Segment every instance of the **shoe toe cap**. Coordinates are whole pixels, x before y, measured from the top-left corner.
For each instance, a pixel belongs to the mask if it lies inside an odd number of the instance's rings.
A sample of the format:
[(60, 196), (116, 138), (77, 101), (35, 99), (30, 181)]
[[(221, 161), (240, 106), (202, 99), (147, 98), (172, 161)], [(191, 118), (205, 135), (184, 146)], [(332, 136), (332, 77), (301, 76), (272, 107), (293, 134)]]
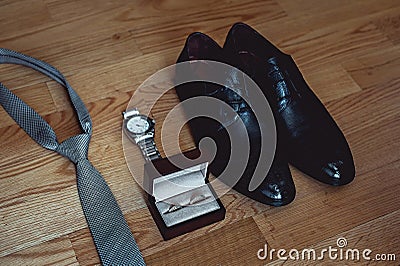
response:
[(296, 193), (294, 184), (291, 176), (289, 170), (284, 173), (275, 172), (269, 173), (264, 182), (260, 188), (260, 192), (267, 202), (269, 202), (268, 204), (275, 206), (281, 206), (286, 205), (293, 201)]
[(355, 171), (354, 164), (352, 161), (348, 160), (336, 160), (325, 163), (322, 167), (322, 170), (321, 170), (323, 182), (333, 185), (344, 185), (349, 183), (353, 181), (355, 176)]

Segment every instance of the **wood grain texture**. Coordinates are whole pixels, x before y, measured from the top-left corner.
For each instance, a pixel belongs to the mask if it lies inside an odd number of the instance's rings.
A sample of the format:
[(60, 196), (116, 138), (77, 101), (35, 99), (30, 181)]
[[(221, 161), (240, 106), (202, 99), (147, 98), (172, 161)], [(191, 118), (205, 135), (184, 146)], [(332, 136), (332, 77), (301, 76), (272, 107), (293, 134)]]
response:
[[(221, 265), (234, 263), (244, 265), (262, 265), (256, 255), (256, 251), (265, 244), (264, 238), (260, 236), (260, 232), (257, 226), (254, 222), (252, 218), (247, 218), (235, 223), (229, 227), (224, 227), (204, 235), (192, 240), (183, 242), (167, 248), (160, 252), (150, 256), (146, 257), (146, 262), (151, 265), (172, 265), (176, 263), (176, 256), (180, 256), (179, 263), (183, 265), (192, 265), (200, 261), (206, 265)], [(235, 255), (240, 250), (240, 256)], [(205, 259), (204, 254), (208, 254)]]
[[(118, 201), (148, 265), (314, 265), (355, 264), (349, 261), (301, 261), (259, 260), (256, 252), (267, 244), (273, 249), (309, 248), (322, 249), (335, 244), (338, 237), (346, 237), (349, 248), (370, 249), (377, 253), (393, 253), (397, 255), (397, 262), (358, 261), (363, 265), (399, 265), (400, 253), (399, 225), (400, 217), (400, 134), (400, 84), (400, 2), (395, 0), (326, 1), (310, 0), (250, 0), (207, 0), (200, 2), (179, 0), (141, 1), (119, 1), (0, 0), (0, 46), (23, 52), (52, 64), (62, 72), (86, 104), (93, 120), (93, 134), (88, 157), (105, 178)], [(137, 147), (121, 137), (122, 114), (137, 87), (155, 72), (175, 62), (188, 34), (198, 30), (206, 33), (222, 45), (230, 26), (239, 20), (248, 23), (284, 51), (291, 54), (314, 91), (325, 105), (343, 131), (353, 152), (357, 173), (355, 181), (348, 186), (337, 188), (318, 183), (294, 168), (290, 167), (297, 190), (296, 200), (288, 206), (275, 208), (255, 202), (234, 191), (227, 192), (221, 199), (227, 211), (225, 220), (168, 241), (163, 240), (145, 204), (143, 192), (135, 181), (143, 177), (143, 160)], [(79, 202), (76, 186), (74, 165), (63, 157), (37, 146), (1, 108), (0, 116), (0, 265), (99, 265), (99, 260)], [(80, 131), (66, 93), (61, 86), (47, 77), (27, 68), (11, 65), (0, 65), (0, 80), (42, 115), (56, 131), (60, 141)], [(150, 112), (156, 120), (156, 140), (162, 154), (175, 146), (171, 143), (162, 143), (161, 134), (167, 114), (180, 102), (171, 89), (157, 101)], [(193, 148), (194, 144), (188, 126), (184, 125), (178, 137), (182, 151)], [(179, 111), (173, 126), (183, 126), (185, 117)], [(128, 167), (123, 154), (129, 154)]]
[(0, 258), (0, 264), (3, 265), (79, 265), (77, 261), (74, 249), (69, 238), (64, 236), (49, 241), (23, 250)]
[[(321, 265), (322, 263), (325, 265), (336, 265), (339, 263), (344, 262), (348, 265), (379, 265), (383, 264), (388, 265), (398, 265), (397, 261), (376, 261), (384, 256), (394, 253), (389, 251), (400, 250), (399, 241), (394, 237), (400, 234), (400, 214), (398, 210), (387, 215), (382, 216), (378, 218), (346, 231), (308, 247), (306, 248), (315, 250), (319, 257), (321, 250), (330, 246), (337, 249), (337, 258), (333, 260), (329, 260), (329, 256), (327, 252), (322, 260), (305, 260), (301, 262), (290, 260), (283, 260), (277, 259), (266, 265)], [(337, 238), (345, 238), (347, 242), (347, 245), (341, 248), (344, 252), (341, 258), (346, 258), (346, 253), (348, 249), (357, 249), (359, 252), (359, 256), (348, 253), (348, 261), (340, 260), (340, 249), (337, 244)], [(366, 249), (371, 249), (371, 254), (367, 256), (370, 257), (370, 260), (362, 260), (362, 252)], [(381, 239), (388, 239), (383, 245)], [(379, 231), (375, 229), (379, 227)]]

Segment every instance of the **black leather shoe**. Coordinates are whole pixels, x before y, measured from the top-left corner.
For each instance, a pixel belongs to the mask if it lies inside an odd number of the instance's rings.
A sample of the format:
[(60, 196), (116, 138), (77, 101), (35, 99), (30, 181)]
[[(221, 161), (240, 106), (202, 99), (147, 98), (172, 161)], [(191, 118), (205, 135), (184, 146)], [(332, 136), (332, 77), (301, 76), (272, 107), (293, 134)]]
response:
[[(227, 127), (234, 128), (238, 118), (242, 120), (246, 128), (250, 144), (250, 152), (247, 166), (243, 174), (238, 182), (233, 188), (242, 194), (262, 203), (274, 206), (281, 206), (290, 203), (295, 198), (295, 188), (287, 162), (283, 155), (279, 146), (279, 138), (273, 163), (268, 173), (263, 176), (264, 181), (253, 192), (248, 190), (250, 180), (253, 174), (260, 155), (260, 143), (261, 139), (260, 128), (253, 112), (239, 94), (228, 88), (213, 83), (201, 82), (192, 82), (177, 86), (176, 91), (181, 101), (198, 96), (206, 96), (213, 97), (226, 103), (236, 111), (234, 117), (227, 115), (225, 111), (221, 108), (218, 119), (221, 123), (206, 117), (198, 117), (189, 121), (189, 125), (196, 144), (199, 147), (200, 140), (206, 137), (210, 137), (215, 141), (217, 148), (216, 154), (210, 166), (210, 171), (217, 177), (221, 174), (227, 165), (230, 158), (231, 149), (229, 136), (227, 131)], [(178, 59), (178, 63), (181, 62), (195, 60), (210, 60), (229, 63), (221, 47), (209, 37), (201, 33), (193, 33), (187, 39), (183, 50)], [(193, 69), (195, 75), (201, 79), (201, 70), (197, 69)], [(229, 79), (233, 79), (237, 78), (237, 73), (230, 73)], [(226, 80), (227, 84), (231, 84), (231, 80)], [(235, 130), (235, 134), (241, 134), (241, 133)], [(244, 90), (247, 88), (239, 88)]]
[(354, 179), (355, 173), (354, 163), (351, 152), (345, 137), (327, 110), (307, 84), (292, 58), (281, 51), (248, 25), (241, 23), (237, 23), (231, 28), (223, 48), (230, 56), (239, 58), (238, 67), (254, 79), (263, 91), (273, 109), (278, 121), (278, 125), (282, 126), (281, 131), (286, 131), (287, 143), (285, 147), (290, 163), (303, 172), (318, 180), (331, 185), (342, 185), (350, 183)]

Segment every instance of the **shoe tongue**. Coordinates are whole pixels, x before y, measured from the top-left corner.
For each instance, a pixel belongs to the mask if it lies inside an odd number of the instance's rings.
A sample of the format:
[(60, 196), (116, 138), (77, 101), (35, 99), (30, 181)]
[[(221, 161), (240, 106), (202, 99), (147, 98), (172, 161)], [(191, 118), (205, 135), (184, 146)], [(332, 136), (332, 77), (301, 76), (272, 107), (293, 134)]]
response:
[(223, 61), (222, 48), (214, 41), (205, 35), (196, 35), (192, 36), (188, 42), (186, 47), (189, 60), (200, 60)]
[(262, 65), (261, 64), (260, 60), (253, 54), (249, 52), (245, 51), (242, 51), (238, 53), (238, 64), (239, 68), (252, 78), (254, 81), (256, 76), (260, 70)]

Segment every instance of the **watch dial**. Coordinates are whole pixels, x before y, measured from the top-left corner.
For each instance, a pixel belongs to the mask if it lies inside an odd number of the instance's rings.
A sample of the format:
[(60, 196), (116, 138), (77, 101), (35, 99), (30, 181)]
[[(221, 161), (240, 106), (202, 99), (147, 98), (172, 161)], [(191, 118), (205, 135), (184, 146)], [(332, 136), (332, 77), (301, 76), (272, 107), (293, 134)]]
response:
[(126, 126), (129, 131), (134, 134), (141, 134), (145, 132), (149, 129), (150, 125), (146, 118), (141, 116), (135, 116), (128, 121)]

